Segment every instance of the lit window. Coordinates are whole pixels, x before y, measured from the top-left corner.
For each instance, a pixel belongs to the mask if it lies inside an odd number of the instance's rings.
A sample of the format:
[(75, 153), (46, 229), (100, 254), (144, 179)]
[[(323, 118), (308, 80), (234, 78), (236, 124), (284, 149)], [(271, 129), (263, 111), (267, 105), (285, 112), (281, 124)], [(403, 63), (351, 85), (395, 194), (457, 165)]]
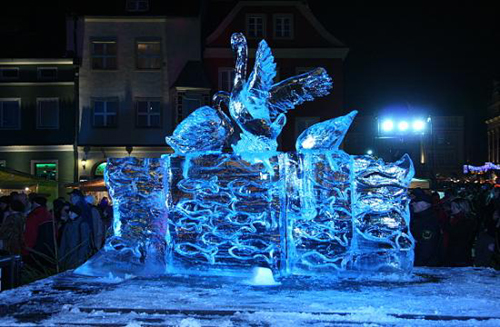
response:
[(58, 71), (56, 67), (39, 67), (37, 70), (38, 79), (41, 80), (53, 80), (57, 79), (57, 75)]
[(219, 90), (230, 92), (232, 89), (234, 81), (235, 76), (235, 72), (234, 68), (219, 68)]
[(161, 100), (149, 100), (143, 99), (141, 100), (137, 100), (136, 104), (137, 108), (137, 127), (161, 127)]
[(274, 37), (277, 39), (289, 39), (293, 38), (293, 16), (290, 14), (283, 14), (279, 15), (274, 15)]
[(114, 127), (117, 125), (118, 103), (119, 102), (115, 99), (111, 100), (93, 100), (93, 127)]
[(134, 12), (140, 11), (138, 12), (148, 11), (149, 9), (149, 0), (127, 0), (126, 5), (126, 7), (127, 11)]
[(34, 175), (40, 178), (42, 178), (50, 180), (57, 180), (57, 162), (34, 162)]
[(247, 37), (250, 38), (261, 38), (265, 37), (265, 15), (253, 14), (247, 16)]
[(21, 124), (20, 123), (20, 99), (0, 99), (0, 129), (19, 129)]
[(137, 42), (137, 69), (160, 69), (162, 64), (161, 51), (161, 45), (160, 41), (155, 41), (151, 42)]
[(37, 129), (59, 129), (59, 98), (37, 98)]
[(0, 167), (5, 168), (6, 166), (6, 160), (0, 160)]
[(104, 176), (104, 174), (105, 168), (107, 164), (106, 162), (101, 162), (95, 169), (94, 176), (98, 177), (99, 175), (100, 177)]
[(1, 67), (0, 70), (0, 80), (15, 80), (19, 78), (19, 68), (15, 67)]
[(113, 70), (117, 69), (117, 45), (116, 41), (92, 41), (92, 69), (99, 70)]

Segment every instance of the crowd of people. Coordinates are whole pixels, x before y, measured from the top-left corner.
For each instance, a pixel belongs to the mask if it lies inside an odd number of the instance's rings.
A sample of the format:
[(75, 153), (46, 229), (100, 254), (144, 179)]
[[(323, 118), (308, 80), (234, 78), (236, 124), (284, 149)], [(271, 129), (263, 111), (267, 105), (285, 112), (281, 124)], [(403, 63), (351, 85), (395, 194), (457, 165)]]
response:
[(107, 231), (112, 224), (112, 208), (107, 197), (103, 197), (97, 206), (92, 195), (86, 196), (79, 190), (74, 189), (69, 195), (69, 202), (62, 197), (52, 201), (52, 209), (49, 210), (47, 200), (44, 196), (33, 193), (28, 194), (13, 192), (8, 196), (1, 196), (0, 201), (0, 240), (2, 244), (1, 251), (8, 254), (21, 256), (25, 266), (40, 271), (60, 271), (78, 266), (103, 246)]
[(496, 187), (490, 184), (468, 184), (470, 185), (452, 187), (445, 190), (441, 196), (438, 192), (429, 191), (417, 188), (410, 191), (411, 202), (410, 207), (411, 222), (410, 230), (416, 241), (415, 250), (415, 266), (447, 266), (454, 267), (473, 266), (492, 267), (499, 268), (500, 211), (500, 187)]

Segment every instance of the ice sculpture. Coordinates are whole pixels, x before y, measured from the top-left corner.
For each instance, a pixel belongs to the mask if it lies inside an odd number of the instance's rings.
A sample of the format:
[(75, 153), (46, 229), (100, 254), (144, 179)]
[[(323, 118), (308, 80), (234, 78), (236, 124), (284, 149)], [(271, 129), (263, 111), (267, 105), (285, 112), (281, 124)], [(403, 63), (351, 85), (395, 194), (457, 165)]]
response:
[[(156, 274), (164, 269), (169, 272), (232, 274), (249, 273), (256, 267), (269, 268), (277, 275), (332, 273), (373, 271), (408, 272), (412, 269), (414, 241), (409, 231), (409, 220), (407, 188), (414, 173), (412, 162), (407, 155), (395, 163), (386, 163), (369, 156), (351, 156), (338, 148), (357, 112), (315, 124), (301, 134), (296, 143), (296, 152), (284, 153), (276, 151), (276, 139), (285, 124), (287, 111), (302, 103), (327, 94), (332, 87), (331, 80), (323, 69), (319, 68), (272, 85), (275, 69), (274, 60), (265, 40), (259, 44), (253, 71), (246, 80), (247, 48), (245, 37), (237, 32), (230, 40), (236, 56), (236, 75), (232, 93), (218, 92), (213, 99), (214, 107), (201, 107), (186, 118), (166, 140), (176, 153), (163, 155), (161, 159), (109, 159), (105, 176), (114, 204), (115, 215), (114, 236), (108, 240), (105, 248), (76, 272), (99, 276), (115, 270), (123, 273)], [(240, 138), (233, 146), (234, 153), (222, 153), (223, 148), (237, 125), (241, 129)], [(230, 118), (220, 108), (223, 102), (229, 107)]]
[(205, 151), (221, 151), (226, 141), (233, 131), (232, 125), (228, 117), (220, 110), (216, 110), (208, 106), (204, 106), (194, 111), (179, 124), (171, 137), (166, 137), (166, 142), (178, 153), (185, 154), (190, 152)]
[(163, 179), (164, 171), (159, 158), (112, 158), (108, 159), (104, 175), (106, 184), (113, 202), (113, 227), (114, 235), (106, 240), (105, 246), (92, 258), (74, 271), (86, 275), (108, 276), (110, 272), (116, 276), (122, 276), (126, 274), (141, 275), (148, 275), (161, 274), (165, 272), (165, 259), (167, 223), (167, 214), (165, 206), (165, 196), (163, 190)]
[(234, 85), (230, 96), (229, 109), (231, 116), (241, 129), (240, 141), (233, 148), (235, 153), (239, 155), (250, 152), (268, 152), (277, 150), (277, 138), (281, 132), (286, 122), (285, 112), (306, 101), (312, 101), (316, 97), (327, 95), (332, 87), (331, 79), (323, 68), (318, 68), (302, 75), (294, 76), (275, 85), (271, 84), (276, 74), (276, 65), (270, 49), (264, 39), (260, 42), (257, 50), (254, 68), (248, 79), (246, 80), (248, 51), (245, 37), (240, 33), (234, 33), (231, 38), (231, 45), (236, 57)]

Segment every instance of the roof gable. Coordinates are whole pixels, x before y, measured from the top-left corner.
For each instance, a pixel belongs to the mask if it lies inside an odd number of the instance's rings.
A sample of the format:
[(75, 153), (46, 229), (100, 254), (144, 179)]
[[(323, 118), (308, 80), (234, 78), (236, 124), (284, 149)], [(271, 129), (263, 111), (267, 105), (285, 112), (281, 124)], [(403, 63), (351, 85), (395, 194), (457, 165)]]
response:
[[(229, 36), (236, 31), (245, 32), (245, 15), (249, 13), (263, 13), (271, 15), (286, 13), (293, 13), (295, 17), (296, 25), (303, 29), (303, 34), (308, 36), (300, 40), (300, 31), (295, 31), (296, 37), (290, 41), (300, 46), (308, 47), (308, 43), (315, 46), (326, 47), (345, 48), (346, 46), (329, 32), (324, 27), (313, 14), (307, 5), (300, 1), (239, 1), (218, 26), (206, 39), (206, 45), (209, 47), (213, 46), (217, 47), (229, 45)], [(265, 38), (271, 40), (273, 36), (268, 34)], [(301, 44), (304, 40), (306, 44)], [(272, 22), (271, 17), (268, 18)]]

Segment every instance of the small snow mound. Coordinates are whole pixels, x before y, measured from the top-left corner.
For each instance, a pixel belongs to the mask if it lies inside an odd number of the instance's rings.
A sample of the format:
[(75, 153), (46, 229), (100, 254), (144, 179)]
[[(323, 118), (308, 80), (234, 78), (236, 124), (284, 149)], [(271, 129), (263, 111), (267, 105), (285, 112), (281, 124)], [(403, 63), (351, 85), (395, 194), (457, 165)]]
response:
[(199, 321), (193, 318), (184, 318), (180, 323), (179, 327), (201, 327), (201, 325)]
[(274, 278), (273, 274), (271, 269), (262, 267), (257, 267), (253, 269), (252, 273), (252, 277), (250, 280), (246, 281), (246, 285), (247, 284), (255, 286), (269, 286), (280, 285), (280, 283), (275, 281)]

